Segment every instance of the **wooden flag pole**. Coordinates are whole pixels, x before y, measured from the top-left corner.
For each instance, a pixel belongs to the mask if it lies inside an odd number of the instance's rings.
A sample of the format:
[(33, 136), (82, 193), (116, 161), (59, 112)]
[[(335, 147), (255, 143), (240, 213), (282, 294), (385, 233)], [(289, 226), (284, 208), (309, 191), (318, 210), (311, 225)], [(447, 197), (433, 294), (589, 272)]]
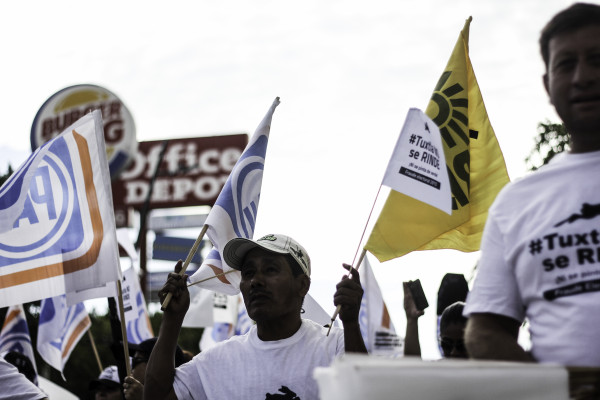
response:
[[(202, 229), (199, 235), (194, 244), (190, 250), (188, 254), (180, 272), (179, 273), (180, 276), (183, 276), (188, 266), (196, 252), (209, 226), (205, 224)], [(165, 310), (169, 303), (172, 297), (172, 293), (168, 293), (166, 297), (161, 306), (161, 310)]]
[[(351, 267), (350, 271), (349, 271), (347, 276), (350, 278), (351, 276), (352, 269), (358, 270), (363, 260), (366, 255), (367, 250), (363, 248), (362, 252), (356, 265), (356, 267)], [(331, 318), (331, 322), (328, 329), (327, 336), (328, 336), (335, 321), (341, 309), (341, 305), (338, 305), (334, 313)]]
[(98, 365), (101, 374), (103, 372), (103, 368), (101, 362), (93, 336), (91, 332), (91, 328), (87, 330), (88, 337), (90, 341), (94, 355)]
[(122, 287), (120, 278), (117, 282), (117, 296), (119, 307), (121, 326), (122, 340), (125, 358), (124, 362), (125, 362), (127, 376), (131, 376), (131, 368), (129, 352), (127, 336), (125, 316), (124, 313), (124, 307), (122, 293)]
[(206, 281), (223, 276), (235, 271), (233, 268), (232, 270), (231, 270), (217, 274), (213, 276), (208, 277), (195, 282), (189, 283), (187, 286), (189, 287)]

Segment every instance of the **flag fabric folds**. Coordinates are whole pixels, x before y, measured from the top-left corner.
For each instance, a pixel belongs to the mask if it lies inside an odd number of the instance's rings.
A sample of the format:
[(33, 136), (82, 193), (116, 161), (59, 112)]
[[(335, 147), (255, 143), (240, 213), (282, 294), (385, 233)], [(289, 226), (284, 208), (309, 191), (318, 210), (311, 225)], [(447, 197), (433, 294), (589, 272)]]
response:
[(469, 252), (478, 250), (488, 210), (499, 191), (509, 180), (502, 154), (489, 120), (468, 54), (469, 18), (460, 34), (449, 61), (435, 88), (425, 113), (440, 127), (453, 198), (453, 212), (450, 216), (435, 208), (395, 191), (391, 191), (365, 247), (382, 262), (407, 254), (413, 250), (454, 249)]
[[(207, 235), (212, 243), (213, 247), (196, 273), (189, 279), (192, 283), (232, 270), (223, 260), (222, 251), (226, 243), (235, 237), (252, 238), (255, 226), (261, 189), (263, 172), (272, 117), (275, 109), (279, 103), (279, 98), (276, 98), (255, 132), (230, 174), (204, 224), (208, 226)], [(200, 286), (214, 291), (230, 295), (239, 293), (240, 273), (234, 269), (232, 273), (202, 282)]]
[[(120, 271), (116, 240), (109, 171), (106, 157), (101, 115), (98, 110), (83, 117), (61, 134), (36, 150), (28, 159), (5, 183), (0, 190), (0, 307), (23, 303), (68, 293), (77, 293), (79, 299), (85, 298), (87, 290), (104, 287), (120, 278)], [(106, 292), (114, 291), (114, 285), (110, 285)]]
[(82, 302), (72, 306), (67, 306), (66, 295), (59, 296), (42, 300), (39, 321), (37, 344), (37, 348), (38, 352), (47, 363), (62, 373), (64, 366), (75, 346), (91, 325), (91, 321)]
[(0, 357), (7, 352), (15, 351), (28, 357), (32, 364), (37, 375), (37, 370), (33, 348), (24, 310), (22, 305), (18, 304), (8, 308), (2, 329), (0, 332)]
[(400, 339), (396, 333), (395, 328), (392, 322), (386, 305), (383, 299), (382, 294), (370, 264), (367, 257), (365, 256), (362, 263), (361, 274), (361, 282), (364, 289), (364, 294), (361, 303), (359, 314), (359, 321), (361, 333), (369, 354), (396, 356), (403, 354), (403, 348)]
[(187, 311), (182, 324), (183, 327), (199, 328), (200, 327), (208, 327), (212, 326), (214, 322), (213, 313), (213, 299), (215, 292), (198, 287), (198, 285), (193, 285), (188, 288), (190, 295), (190, 305)]

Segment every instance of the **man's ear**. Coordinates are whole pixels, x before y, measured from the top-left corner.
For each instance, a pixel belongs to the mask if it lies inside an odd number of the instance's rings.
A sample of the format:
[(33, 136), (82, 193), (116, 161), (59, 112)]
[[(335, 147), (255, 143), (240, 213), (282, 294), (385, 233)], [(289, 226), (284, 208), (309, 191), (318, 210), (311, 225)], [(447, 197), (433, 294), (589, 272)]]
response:
[(311, 282), (309, 277), (305, 274), (301, 274), (296, 278), (300, 280), (299, 288), (301, 297), (305, 297), (308, 292), (309, 291)]

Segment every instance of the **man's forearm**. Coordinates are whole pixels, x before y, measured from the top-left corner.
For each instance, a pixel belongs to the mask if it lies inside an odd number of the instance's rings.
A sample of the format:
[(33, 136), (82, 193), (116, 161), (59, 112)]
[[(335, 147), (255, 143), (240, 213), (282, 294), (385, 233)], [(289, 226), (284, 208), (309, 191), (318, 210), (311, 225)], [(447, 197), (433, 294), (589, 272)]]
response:
[(467, 339), (466, 345), (470, 358), (481, 359), (509, 361), (531, 362), (535, 361), (530, 354), (525, 351), (515, 340), (510, 340), (510, 338), (495, 334), (480, 334), (478, 337)]
[(518, 321), (505, 317), (493, 314), (475, 314), (470, 317), (465, 333), (465, 342), (470, 358), (509, 361), (531, 362), (535, 361), (530, 353), (526, 352), (518, 343), (518, 333), (520, 325)]
[(366, 347), (360, 331), (360, 326), (358, 321), (350, 323), (343, 323), (344, 331), (344, 343), (346, 352), (363, 353), (367, 353)]
[(419, 337), (418, 322), (418, 318), (407, 318), (407, 325), (405, 338), (404, 349), (404, 354), (408, 356), (421, 356), (421, 351)]
[(182, 321), (173, 321), (166, 313), (161, 324), (158, 338), (147, 364), (144, 388), (144, 400), (163, 399), (176, 399), (173, 387), (175, 372), (174, 357)]

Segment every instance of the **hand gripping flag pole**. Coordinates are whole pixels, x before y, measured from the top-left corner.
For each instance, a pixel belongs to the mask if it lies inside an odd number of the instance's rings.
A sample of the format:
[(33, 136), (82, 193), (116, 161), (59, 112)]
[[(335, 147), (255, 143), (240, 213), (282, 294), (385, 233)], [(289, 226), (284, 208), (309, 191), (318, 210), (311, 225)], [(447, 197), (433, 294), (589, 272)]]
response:
[[(188, 266), (195, 254), (208, 228), (208, 225), (204, 225), (198, 237), (189, 252), (184, 262), (181, 270), (179, 273), (180, 276), (183, 276)], [(169, 303), (172, 297), (172, 293), (168, 293), (161, 307), (161, 310), (165, 310)]]

